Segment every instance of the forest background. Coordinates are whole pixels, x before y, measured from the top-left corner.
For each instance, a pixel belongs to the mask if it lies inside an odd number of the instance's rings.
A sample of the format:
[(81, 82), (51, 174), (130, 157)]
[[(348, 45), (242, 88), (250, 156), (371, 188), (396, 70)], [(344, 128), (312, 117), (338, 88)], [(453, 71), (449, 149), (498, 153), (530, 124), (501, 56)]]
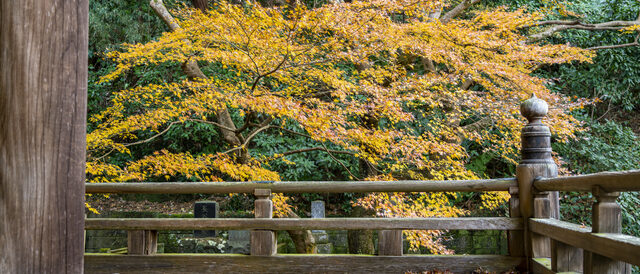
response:
[[(518, 103), (533, 93), (550, 102), (554, 156), (563, 175), (640, 168), (640, 49), (638, 45), (639, 0), (582, 1), (521, 0), (515, 1), (426, 1), (420, 6), (401, 1), (326, 2), (322, 1), (238, 3), (169, 0), (155, 7), (144, 1), (90, 1), (88, 164), (87, 177), (90, 182), (152, 181), (331, 180), (467, 179), (513, 177), (518, 159), (518, 132), (524, 123), (517, 111)], [(400, 194), (346, 195), (311, 194), (275, 196), (277, 216), (308, 216), (310, 200), (325, 199), (331, 215), (356, 216), (505, 216), (507, 193)], [(563, 219), (590, 225), (591, 194), (562, 193), (561, 212)], [(624, 233), (640, 236), (639, 193), (622, 193)], [(447, 253), (436, 232), (407, 232), (413, 248), (426, 247), (431, 253)], [(241, 194), (223, 198), (223, 211), (251, 211), (251, 200)], [(210, 196), (155, 196), (153, 201), (206, 199)], [(88, 197), (95, 204), (109, 197)], [(297, 235), (303, 244), (308, 234)]]

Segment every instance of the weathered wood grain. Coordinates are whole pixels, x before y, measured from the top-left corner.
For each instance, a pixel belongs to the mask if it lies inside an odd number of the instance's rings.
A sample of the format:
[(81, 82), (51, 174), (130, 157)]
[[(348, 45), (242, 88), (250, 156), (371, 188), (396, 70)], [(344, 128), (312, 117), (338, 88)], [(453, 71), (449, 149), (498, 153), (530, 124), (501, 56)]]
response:
[(155, 254), (157, 251), (157, 246), (158, 232), (155, 230), (129, 230), (127, 238), (127, 250), (129, 255), (146, 255)]
[(551, 262), (549, 258), (532, 258), (530, 262), (531, 268), (531, 272), (537, 274), (554, 274), (557, 272), (552, 271), (551, 268)]
[(87, 254), (85, 268), (86, 273), (221, 273), (405, 273), (409, 271), (420, 273), (427, 270), (448, 270), (454, 273), (470, 273), (481, 268), (488, 271), (500, 273), (513, 269), (517, 265), (521, 263), (522, 258), (494, 255), (477, 255), (459, 256), (455, 255), (413, 256), (323, 255), (287, 255), (267, 256), (180, 254), (171, 255), (135, 256)]
[[(252, 230), (250, 239), (251, 243), (251, 247), (250, 254), (256, 256), (269, 256), (277, 254), (277, 239), (273, 230)], [(271, 191), (268, 189), (256, 189), (254, 193), (256, 197), (254, 204), (255, 219), (270, 219), (273, 217), (272, 212), (273, 205), (271, 199)]]
[(532, 232), (542, 234), (564, 243), (617, 260), (626, 262), (640, 266), (640, 238), (627, 235), (612, 233), (591, 233), (591, 228), (554, 219), (529, 219), (529, 226)]
[(248, 229), (295, 230), (320, 229), (329, 230), (349, 230), (368, 229), (391, 230), (442, 230), (446, 229), (459, 230), (521, 230), (524, 226), (521, 218), (490, 217), (484, 218), (468, 217), (461, 218), (299, 218), (256, 219), (248, 218), (186, 218), (182, 219), (170, 218), (90, 218), (85, 220), (85, 229), (90, 230), (135, 230), (139, 229), (156, 230), (183, 230)]
[(403, 256), (403, 234), (402, 230), (382, 230), (378, 232), (378, 255), (385, 256)]
[[(616, 200), (619, 196), (619, 192), (605, 192), (599, 187), (595, 187), (592, 191), (597, 201), (593, 204), (592, 233), (621, 233), (622, 229), (621, 207), (617, 204)], [(601, 255), (590, 252), (585, 252), (584, 257), (584, 270), (585, 274), (600, 273), (630, 273), (630, 267), (626, 264)]]
[(0, 273), (81, 273), (83, 268), (83, 228), (86, 143), (86, 120), (88, 33), (88, 0), (25, 0), (21, 1), (0, 1)]
[[(524, 257), (525, 253), (525, 248), (524, 241), (525, 239), (523, 230), (511, 230), (507, 232), (508, 237), (508, 241), (509, 255), (515, 257)], [(518, 187), (511, 187), (509, 190), (510, 195), (509, 206), (509, 217), (514, 218), (521, 218), (520, 204), (518, 194)], [(517, 267), (520, 272), (526, 272), (526, 263)]]
[(542, 178), (535, 181), (534, 186), (537, 190), (544, 191), (568, 191), (591, 192), (594, 187), (599, 186), (606, 192), (627, 191), (640, 191), (640, 170), (629, 170), (631, 171), (605, 172), (591, 174), (566, 177), (548, 178)]
[(354, 193), (371, 192), (466, 192), (489, 191), (506, 191), (511, 187), (518, 186), (514, 178), (499, 179), (448, 181), (308, 181), (286, 182), (194, 182), (154, 183), (150, 182), (144, 183), (86, 183), (86, 193), (136, 193), (159, 194), (180, 194), (201, 193), (205, 194), (226, 193), (253, 193), (255, 189), (262, 189), (267, 188), (276, 193), (339, 193), (350, 192)]

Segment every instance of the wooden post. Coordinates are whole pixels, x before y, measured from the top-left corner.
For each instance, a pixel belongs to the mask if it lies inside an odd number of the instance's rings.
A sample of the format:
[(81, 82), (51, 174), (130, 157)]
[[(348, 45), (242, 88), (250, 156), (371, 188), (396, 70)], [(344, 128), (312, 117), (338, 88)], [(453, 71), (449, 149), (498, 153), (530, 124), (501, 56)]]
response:
[[(509, 255), (515, 257), (524, 257), (525, 252), (524, 251), (524, 232), (521, 230), (510, 230), (507, 235), (508, 237), (508, 241)], [(510, 187), (509, 190), (510, 195), (509, 206), (509, 216), (512, 218), (521, 218), (522, 216), (520, 209), (520, 204), (518, 194), (518, 187)], [(526, 271), (526, 264), (518, 266), (518, 270), (522, 272)]]
[(158, 232), (155, 230), (128, 230), (128, 255), (151, 255), (157, 253), (157, 244)]
[(533, 235), (528, 231), (528, 218), (534, 217), (543, 218), (558, 218), (559, 212), (557, 192), (553, 193), (546, 192), (536, 193), (533, 188), (533, 183), (536, 177), (557, 177), (557, 167), (551, 156), (552, 151), (550, 139), (551, 135), (549, 128), (543, 124), (542, 120), (548, 112), (548, 106), (546, 102), (537, 98), (534, 93), (531, 98), (521, 103), (521, 113), (529, 122), (522, 130), (521, 136), (522, 142), (522, 159), (516, 170), (516, 174), (518, 182), (518, 196), (521, 216), (525, 220), (524, 241), (524, 253), (527, 258), (527, 265), (532, 257), (551, 257), (549, 238)]
[[(277, 245), (275, 233), (271, 230), (253, 230), (251, 233), (251, 248), (250, 255), (267, 256), (275, 255), (277, 251)], [(255, 201), (255, 218), (272, 218), (272, 202), (270, 198), (271, 194), (271, 189), (256, 189), (254, 193), (257, 199)]]
[(86, 118), (88, 38), (88, 0), (25, 0), (21, 1), (1, 1), (0, 6), (0, 273), (83, 273), (84, 197), (86, 144)]
[[(596, 201), (593, 206), (592, 233), (621, 233), (621, 209), (616, 200), (619, 196), (619, 192), (605, 192), (599, 187), (595, 187), (592, 194), (596, 197)], [(631, 266), (623, 262), (613, 260), (595, 253), (584, 251), (584, 274), (613, 273), (631, 273)]]
[(380, 230), (378, 236), (379, 236), (378, 241), (378, 255), (383, 256), (403, 256), (403, 234), (402, 230)]

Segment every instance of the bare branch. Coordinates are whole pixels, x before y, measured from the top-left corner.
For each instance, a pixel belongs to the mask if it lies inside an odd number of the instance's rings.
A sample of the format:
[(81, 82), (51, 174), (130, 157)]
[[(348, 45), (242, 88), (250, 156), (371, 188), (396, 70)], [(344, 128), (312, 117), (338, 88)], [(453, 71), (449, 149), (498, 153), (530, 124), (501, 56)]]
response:
[(352, 177), (357, 179), (358, 180), (362, 180), (362, 179), (354, 175), (347, 166), (338, 159), (330, 152), (329, 151), (325, 145), (321, 143), (321, 144), (324, 149), (332, 159), (340, 164)]
[(440, 21), (445, 24), (449, 22), (454, 18), (460, 14), (465, 10), (471, 6), (481, 1), (479, 0), (463, 0), (463, 1), (451, 10), (441, 17)]
[[(174, 121), (174, 122), (169, 123), (169, 125), (162, 131), (144, 140), (137, 141), (132, 143), (127, 143), (122, 146), (127, 147), (135, 145), (149, 142), (160, 136), (164, 134), (174, 125), (181, 122), (178, 121)], [(109, 155), (114, 151), (116, 150), (113, 147), (110, 151), (95, 159), (92, 161), (97, 161), (102, 159)]]
[(610, 49), (627, 47), (636, 46), (640, 46), (639, 40), (640, 38), (640, 34), (639, 34), (635, 37), (634, 42), (630, 43), (614, 45), (600, 46), (592, 47), (586, 49), (590, 50), (593, 50)]
[(522, 27), (524, 28), (548, 25), (552, 25), (553, 26), (539, 33), (534, 34), (529, 36), (528, 42), (533, 42), (541, 40), (548, 37), (552, 35), (556, 32), (570, 29), (591, 30), (589, 31), (602, 30), (619, 30), (625, 27), (636, 25), (640, 25), (640, 20), (632, 21), (613, 21), (605, 22), (594, 24), (588, 24), (577, 21), (557, 20), (551, 20), (549, 21), (543, 21), (524, 26)]
[(281, 153), (278, 154), (278, 158), (294, 154), (307, 152), (316, 151), (324, 151), (330, 153), (338, 154), (342, 154), (355, 155), (355, 153), (346, 151), (332, 150), (328, 150), (322, 147), (310, 147), (312, 148), (307, 148), (294, 150)]

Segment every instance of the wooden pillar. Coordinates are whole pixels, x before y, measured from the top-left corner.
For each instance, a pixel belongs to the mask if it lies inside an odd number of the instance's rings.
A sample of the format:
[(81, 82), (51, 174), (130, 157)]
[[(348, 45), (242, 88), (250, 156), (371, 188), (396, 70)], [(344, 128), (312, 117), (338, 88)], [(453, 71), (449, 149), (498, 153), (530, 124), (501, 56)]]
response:
[(548, 112), (548, 106), (546, 102), (537, 98), (534, 93), (531, 98), (521, 104), (521, 114), (528, 120), (528, 124), (524, 127), (521, 134), (522, 144), (522, 159), (516, 170), (518, 185), (518, 199), (521, 216), (525, 220), (524, 243), (524, 254), (527, 258), (527, 265), (532, 257), (551, 257), (551, 240), (547, 237), (532, 234), (528, 228), (528, 218), (559, 218), (559, 204), (557, 192), (544, 192), (536, 193), (533, 187), (534, 180), (538, 177), (557, 178), (557, 167), (551, 156), (552, 151), (550, 138), (551, 134), (549, 128), (543, 124), (542, 120)]
[[(507, 232), (508, 240), (509, 255), (515, 257), (524, 257), (525, 253), (524, 238), (524, 232), (521, 230), (512, 230)], [(520, 209), (520, 204), (518, 194), (518, 187), (510, 187), (509, 190), (510, 195), (509, 206), (509, 216), (512, 218), (521, 218), (522, 216)], [(522, 272), (526, 271), (526, 264), (518, 266), (518, 270)]]
[(403, 234), (402, 230), (380, 230), (378, 236), (379, 236), (378, 243), (378, 255), (383, 256), (403, 256)]
[(24, 1), (0, 1), (0, 273), (83, 273), (84, 197), (86, 142), (86, 120), (88, 33), (88, 0), (24, 0)]
[[(599, 187), (595, 187), (592, 194), (596, 197), (596, 201), (593, 206), (592, 233), (621, 233), (621, 209), (616, 200), (619, 196), (619, 192), (605, 192)], [(584, 256), (584, 274), (597, 274), (602, 273), (606, 274), (631, 273), (631, 266), (623, 262), (613, 260), (595, 253), (585, 251)]]
[[(277, 245), (275, 232), (271, 230), (251, 230), (251, 248), (250, 255), (267, 256), (275, 255), (277, 251)], [(272, 218), (272, 212), (271, 189), (256, 189), (254, 193), (256, 197), (255, 204), (255, 218)]]
[(151, 255), (157, 253), (157, 244), (158, 232), (155, 230), (129, 230), (128, 233), (128, 250), (128, 255)]

